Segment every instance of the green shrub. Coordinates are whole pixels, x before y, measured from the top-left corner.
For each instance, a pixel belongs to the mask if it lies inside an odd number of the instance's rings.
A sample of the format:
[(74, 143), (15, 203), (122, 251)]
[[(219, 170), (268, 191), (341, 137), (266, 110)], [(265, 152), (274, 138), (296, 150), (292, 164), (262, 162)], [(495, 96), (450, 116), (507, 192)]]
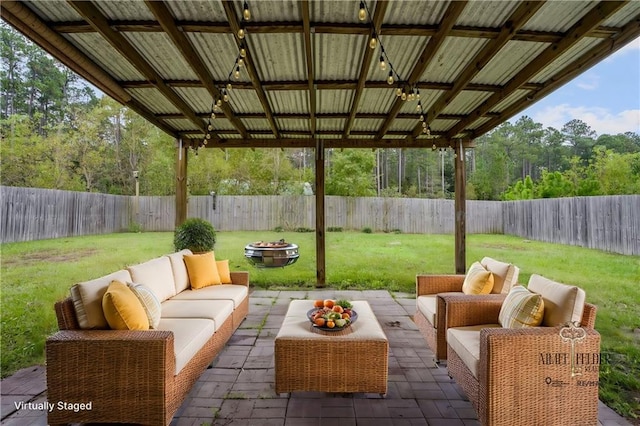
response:
[(364, 227), (362, 230), (363, 233), (368, 233), (368, 234), (372, 233), (372, 229), (369, 227)]
[(279, 232), (277, 233), (284, 232), (284, 228), (282, 226), (278, 226), (274, 228), (274, 232)]
[(314, 229), (303, 227), (299, 227), (295, 229), (295, 232), (305, 233), (310, 232), (314, 232)]
[(213, 250), (216, 240), (216, 235), (215, 230), (212, 224), (204, 219), (196, 218), (192, 218), (186, 220), (183, 224), (177, 227), (174, 233), (174, 247), (176, 251), (188, 249), (194, 252), (205, 252)]
[(327, 230), (327, 232), (343, 232), (343, 228), (341, 227), (328, 227)]

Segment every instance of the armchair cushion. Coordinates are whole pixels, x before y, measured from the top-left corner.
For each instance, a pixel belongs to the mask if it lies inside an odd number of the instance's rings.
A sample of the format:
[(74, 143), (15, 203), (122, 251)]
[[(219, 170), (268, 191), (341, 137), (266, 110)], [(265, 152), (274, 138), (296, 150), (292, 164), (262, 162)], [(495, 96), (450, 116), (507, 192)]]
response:
[(484, 257), (481, 261), (482, 266), (493, 273), (494, 279), (493, 287), (490, 293), (497, 294), (507, 294), (511, 288), (513, 286), (517, 284), (519, 276), (519, 268), (515, 265), (495, 260), (489, 257)]
[(447, 344), (454, 350), (476, 379), (478, 378), (478, 371), (480, 352), (480, 330), (486, 328), (499, 328), (500, 324), (483, 324), (480, 325), (452, 328), (447, 329)]
[(498, 319), (501, 326), (505, 328), (513, 328), (534, 327), (538, 326), (542, 323), (544, 312), (544, 300), (540, 294), (533, 293), (522, 286), (515, 286), (509, 292), (501, 308)]
[(544, 301), (544, 316), (541, 325), (551, 327), (564, 325), (568, 322), (581, 322), (586, 296), (584, 290), (575, 286), (570, 286), (553, 281), (536, 274), (532, 274), (528, 284), (528, 289), (533, 292), (540, 294)]
[(462, 292), (466, 294), (489, 294), (493, 288), (494, 282), (494, 278), (492, 272), (487, 270), (478, 262), (474, 262), (469, 268), (465, 277), (462, 288)]
[(436, 313), (437, 309), (437, 302), (436, 295), (425, 295), (417, 297), (417, 308), (431, 324), (435, 328), (437, 328), (437, 317)]

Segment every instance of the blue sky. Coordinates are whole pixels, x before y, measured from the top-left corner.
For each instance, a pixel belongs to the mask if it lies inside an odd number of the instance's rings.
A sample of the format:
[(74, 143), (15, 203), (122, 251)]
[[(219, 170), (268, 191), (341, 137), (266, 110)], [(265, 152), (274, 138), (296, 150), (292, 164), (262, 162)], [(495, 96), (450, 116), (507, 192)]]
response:
[(542, 123), (544, 127), (553, 127), (560, 130), (564, 124), (573, 119), (579, 119), (585, 122), (598, 134), (616, 134), (630, 131), (640, 133), (640, 37), (634, 41), (522, 112), (508, 120), (513, 123), (523, 115), (529, 116), (536, 122)]

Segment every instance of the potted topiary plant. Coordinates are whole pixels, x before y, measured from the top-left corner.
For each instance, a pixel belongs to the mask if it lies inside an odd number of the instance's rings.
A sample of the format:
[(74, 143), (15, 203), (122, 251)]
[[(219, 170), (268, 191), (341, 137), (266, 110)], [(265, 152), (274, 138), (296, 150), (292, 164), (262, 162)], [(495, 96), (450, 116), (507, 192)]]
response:
[(195, 253), (199, 253), (212, 251), (214, 247), (216, 239), (215, 230), (211, 223), (200, 218), (190, 218), (176, 228), (174, 235), (174, 242), (175, 250), (179, 251), (184, 249), (188, 249)]

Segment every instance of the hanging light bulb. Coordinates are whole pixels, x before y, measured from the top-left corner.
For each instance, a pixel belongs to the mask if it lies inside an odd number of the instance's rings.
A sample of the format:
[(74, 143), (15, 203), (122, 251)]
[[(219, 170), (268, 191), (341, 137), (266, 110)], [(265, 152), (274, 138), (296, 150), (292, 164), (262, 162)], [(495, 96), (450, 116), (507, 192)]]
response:
[(235, 71), (234, 72), (234, 78), (237, 80), (239, 80), (240, 76), (240, 70), (239, 66), (237, 66)]
[(375, 34), (374, 32), (374, 34), (371, 38), (369, 42), (369, 46), (371, 49), (375, 49), (377, 45), (377, 40)]
[[(211, 135), (212, 134), (208, 133), (206, 135), (206, 140), (210, 140), (211, 139)], [(206, 144), (206, 141), (205, 142)]]
[(361, 1), (358, 15), (360, 21), (364, 21), (366, 18), (366, 12), (365, 5), (363, 1)]
[(239, 39), (244, 39), (245, 35), (245, 29), (241, 27), (238, 31), (238, 33), (237, 34)]
[(213, 129), (213, 127), (211, 123), (209, 123), (208, 126), (208, 131), (212, 131)]
[(420, 100), (420, 94), (419, 89), (416, 89), (416, 99)]
[(243, 8), (243, 17), (245, 21), (249, 21), (251, 17), (251, 14), (247, 3), (245, 0)]
[(232, 85), (229, 81), (226, 86), (226, 90), (228, 91), (232, 90)]
[(424, 122), (424, 118), (425, 119), (423, 114), (421, 114), (420, 117), (420, 121), (423, 122)]
[(396, 90), (396, 96), (399, 97), (402, 95), (402, 90), (399, 86)]
[(227, 92), (225, 91), (223, 91), (223, 101), (225, 102), (229, 102), (229, 96)]
[(215, 119), (216, 117), (214, 112), (212, 110), (211, 115), (211, 119)]
[(421, 111), (422, 109), (421, 103), (419, 102), (416, 108), (417, 111)]
[(219, 107), (222, 105), (222, 99), (218, 98), (216, 101), (216, 106)]
[(401, 95), (401, 99), (404, 101), (407, 100), (407, 93), (403, 90)]
[(389, 71), (388, 78), (387, 77), (387, 82), (390, 86), (391, 85), (394, 83), (393, 72), (394, 71)]
[(429, 125), (426, 129), (426, 133), (428, 137), (429, 136), (431, 135), (431, 130)]
[(243, 42), (243, 44), (241, 44), (240, 51), (239, 50), (240, 57), (245, 58), (246, 56), (246, 49)]
[(434, 143), (432, 146), (432, 150), (435, 151), (436, 150), (436, 146)]
[(244, 60), (242, 57), (238, 59), (237, 65), (241, 67), (244, 66)]
[(387, 65), (385, 61), (383, 56), (381, 54), (380, 59), (380, 69), (383, 71), (385, 71), (387, 67)]
[(410, 101), (414, 101), (415, 99), (415, 94), (413, 91), (408, 94), (408, 100)]

